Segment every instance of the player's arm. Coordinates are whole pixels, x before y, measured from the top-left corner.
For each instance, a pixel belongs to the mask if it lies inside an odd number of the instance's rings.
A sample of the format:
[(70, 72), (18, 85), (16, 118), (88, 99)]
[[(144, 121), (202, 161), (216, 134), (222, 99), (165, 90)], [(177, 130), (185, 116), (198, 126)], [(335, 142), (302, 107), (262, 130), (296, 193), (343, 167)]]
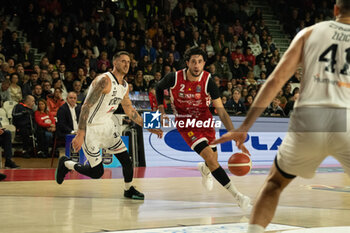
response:
[(234, 129), (234, 127), (230, 118), (228, 114), (223, 105), (222, 101), (220, 97), (220, 93), (218, 88), (212, 78), (211, 77), (208, 81), (207, 90), (211, 97), (213, 106), (214, 106), (219, 117), (222, 122), (227, 130), (229, 131)]
[(129, 90), (127, 90), (127, 91), (121, 103), (121, 104), (126, 115), (133, 121), (137, 124), (141, 126), (142, 128), (143, 124), (143, 120), (139, 113), (136, 110), (132, 105), (132, 103), (129, 97)]
[(88, 117), (90, 112), (91, 107), (97, 102), (103, 93), (108, 93), (110, 88), (110, 79), (106, 76), (100, 76), (95, 79), (91, 85), (91, 89), (84, 102), (81, 108), (81, 110), (78, 125), (78, 131), (76, 137), (73, 139), (72, 144), (75, 151), (79, 151), (83, 143), (85, 135)]
[(312, 27), (308, 27), (310, 28), (306, 28), (299, 33), (297, 35), (293, 40), (290, 46), (286, 52), (282, 57), (280, 61), (275, 69), (268, 78), (257, 95), (244, 121), (240, 127), (240, 131), (247, 132), (251, 127), (255, 121), (263, 112), (266, 108), (272, 101), (278, 93), (283, 86), (295, 72), (302, 58), (303, 47), (305, 42), (310, 35), (312, 31)]
[(165, 113), (164, 104), (163, 106), (164, 98), (164, 90), (168, 89), (171, 87), (175, 85), (175, 73), (171, 72), (162, 78), (158, 83), (156, 87), (156, 95), (158, 106), (158, 108), (162, 115), (166, 114)]

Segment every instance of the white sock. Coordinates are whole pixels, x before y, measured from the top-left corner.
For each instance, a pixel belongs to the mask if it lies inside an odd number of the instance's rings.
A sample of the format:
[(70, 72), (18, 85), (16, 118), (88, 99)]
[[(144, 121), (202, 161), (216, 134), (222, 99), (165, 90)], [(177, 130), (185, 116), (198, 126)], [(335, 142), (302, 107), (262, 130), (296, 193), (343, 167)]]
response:
[(125, 183), (125, 190), (129, 190), (132, 185), (132, 182), (127, 182), (129, 183)]
[(65, 160), (64, 164), (66, 167), (67, 168), (70, 170), (74, 170), (74, 165), (77, 164), (77, 163), (70, 160), (66, 161)]
[(209, 175), (210, 172), (211, 174), (211, 172), (207, 165), (204, 163), (205, 166), (203, 166), (203, 170), (202, 170), (205, 175)]
[(249, 224), (248, 226), (247, 233), (263, 233), (265, 229), (265, 228), (259, 225), (255, 224)]
[(237, 198), (237, 196), (242, 195), (237, 189), (233, 183), (232, 182), (231, 180), (227, 185), (223, 186), (234, 196), (232, 197)]

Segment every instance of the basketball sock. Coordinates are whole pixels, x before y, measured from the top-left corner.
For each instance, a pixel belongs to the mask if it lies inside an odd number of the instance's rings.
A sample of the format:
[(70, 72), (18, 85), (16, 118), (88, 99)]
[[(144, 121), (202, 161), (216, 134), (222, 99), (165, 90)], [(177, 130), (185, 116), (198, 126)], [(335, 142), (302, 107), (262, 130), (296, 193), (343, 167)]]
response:
[(234, 196), (232, 197), (237, 198), (237, 196), (242, 195), (231, 181), (226, 185), (224, 187)]
[(259, 225), (255, 224), (249, 224), (248, 226), (247, 233), (263, 233), (265, 229), (265, 228)]
[(202, 170), (205, 175), (208, 175), (210, 173), (210, 169), (208, 167), (206, 163), (204, 163), (205, 165)]
[(125, 190), (129, 190), (132, 185), (132, 182), (125, 182)]
[(67, 168), (70, 170), (74, 170), (74, 165), (77, 164), (77, 163), (70, 160), (66, 161), (65, 160), (64, 164), (66, 167)]
[(228, 176), (224, 170), (220, 165), (217, 169), (211, 172), (214, 177), (221, 185), (225, 187), (227, 185), (230, 183), (230, 180)]
[(127, 151), (124, 151), (124, 152), (116, 154), (115, 155), (116, 157), (120, 162), (122, 166), (124, 179), (124, 182), (127, 183), (131, 182), (133, 178), (133, 165), (129, 155)]

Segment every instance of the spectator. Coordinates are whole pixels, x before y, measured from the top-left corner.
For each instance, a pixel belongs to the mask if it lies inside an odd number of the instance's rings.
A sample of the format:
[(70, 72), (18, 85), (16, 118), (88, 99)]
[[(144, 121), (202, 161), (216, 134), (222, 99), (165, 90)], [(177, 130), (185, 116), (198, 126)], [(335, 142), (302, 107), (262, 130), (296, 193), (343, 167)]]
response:
[(43, 81), (41, 85), (42, 89), (42, 98), (46, 100), (48, 96), (54, 95), (53, 94), (53, 92), (51, 90), (51, 83), (48, 81), (44, 81), (44, 83)]
[(246, 113), (246, 111), (244, 103), (240, 100), (241, 96), (241, 94), (240, 90), (236, 89), (233, 90), (232, 98), (228, 102), (228, 109), (232, 111), (236, 115), (242, 115)]
[(279, 105), (280, 105), (281, 101), (280, 99), (276, 97), (270, 105), (265, 111), (265, 115), (267, 116), (280, 117), (284, 117), (285, 115), (284, 111), (283, 110)]
[(252, 50), (252, 54), (256, 57), (261, 54), (262, 50), (262, 48), (260, 44), (258, 42), (256, 37), (252, 37), (251, 40), (250, 44), (249, 42), (248, 45), (251, 49)]
[(229, 81), (232, 79), (232, 73), (231, 73), (229, 65), (227, 61), (227, 57), (224, 55), (223, 54), (220, 58), (220, 61), (217, 61), (213, 64), (215, 64), (216, 74), (221, 78), (223, 78)]
[(54, 117), (50, 114), (48, 110), (46, 101), (44, 99), (40, 99), (39, 101), (38, 99), (38, 109), (35, 113), (35, 120), (37, 124), (38, 147), (38, 157), (42, 157), (45, 158), (49, 156), (48, 148), (52, 141), (53, 135), (53, 134), (56, 130), (55, 121)]
[(60, 138), (65, 138), (65, 135), (70, 134), (74, 134), (77, 132), (78, 128), (78, 121), (80, 113), (81, 107), (80, 105), (77, 105), (77, 96), (75, 92), (69, 92), (67, 98), (67, 102), (61, 106), (58, 110), (57, 115), (57, 136)]
[(11, 74), (10, 79), (11, 85), (10, 83), (9, 90), (8, 88), (11, 98), (11, 100), (18, 102), (22, 100), (22, 90), (20, 86), (16, 84), (19, 82), (18, 75), (16, 73), (12, 73), (14, 74)]
[(109, 61), (107, 52), (106, 51), (102, 51), (104, 52), (101, 52), (100, 59), (98, 61), (97, 66), (99, 71), (101, 71), (103, 67), (101, 66), (104, 64), (108, 70), (109, 67), (111, 67), (110, 61)]
[(149, 86), (153, 86), (152, 85), (154, 86), (157, 85), (160, 80), (161, 80), (162, 76), (161, 77), (161, 72), (155, 72), (154, 76), (154, 80), (153, 78), (149, 83)]
[(32, 94), (35, 100), (35, 105), (38, 106), (38, 101), (43, 98), (44, 98), (44, 96), (42, 90), (42, 86), (38, 84), (37, 83), (34, 87), (33, 92), (32, 90)]
[(147, 91), (147, 84), (143, 77), (143, 73), (142, 70), (138, 70), (135, 78), (133, 84), (134, 91), (140, 91), (144, 92)]
[(246, 61), (248, 62), (248, 66), (252, 67), (253, 68), (256, 64), (256, 59), (254, 55), (253, 55), (250, 47), (247, 47), (246, 51), (245, 60)]
[(235, 52), (234, 50), (231, 54), (231, 57), (232, 61), (235, 61), (236, 57), (239, 61), (239, 63), (243, 62), (245, 58), (242, 52), (242, 48), (243, 47), (237, 46)]
[(251, 105), (252, 105), (253, 101), (253, 97), (251, 95), (247, 95), (245, 99), (244, 106), (245, 104), (246, 111), (248, 111), (249, 110)]
[(234, 61), (232, 72), (232, 75), (233, 79), (237, 79), (237, 82), (241, 82), (241, 78), (242, 79), (244, 74), (243, 73), (242, 66), (241, 68), (240, 62), (238, 58), (237, 57)]
[(5, 163), (5, 167), (8, 168), (19, 168), (19, 167), (16, 163), (12, 161), (12, 141), (11, 131), (4, 129), (0, 122), (0, 144), (4, 151), (2, 156), (3, 156), (6, 158)]
[(85, 95), (83, 91), (82, 93), (82, 86), (81, 81), (77, 80), (75, 80), (73, 84), (73, 90), (77, 95), (77, 104), (82, 104), (85, 98)]
[(47, 101), (48, 108), (50, 113), (54, 118), (57, 114), (58, 109), (66, 102), (62, 99), (62, 90), (59, 88), (55, 88), (53, 96), (48, 98)]
[[(158, 109), (158, 105), (156, 97), (156, 88), (155, 90), (156, 84), (152, 84), (154, 85), (150, 85), (149, 90), (149, 98), (151, 109), (152, 111), (156, 111)], [(167, 105), (165, 101), (165, 100), (164, 98), (163, 105), (165, 109), (167, 109)]]
[(4, 81), (0, 83), (0, 107), (2, 106), (5, 101), (7, 101), (11, 100), (11, 96), (9, 91), (9, 87), (11, 83), (9, 80), (4, 80)]
[(19, 103), (15, 105), (12, 113), (13, 119), (13, 123), (16, 128), (16, 133), (20, 136), (23, 143), (23, 158), (29, 158), (34, 155), (34, 148), (36, 148), (35, 139), (35, 133), (36, 125), (34, 119), (34, 113), (33, 109), (35, 102), (33, 96), (27, 95), (24, 99), (24, 101)]
[(140, 57), (143, 58), (145, 56), (149, 56), (151, 62), (153, 63), (155, 61), (156, 57), (156, 50), (153, 46), (152, 48), (152, 39), (147, 39), (144, 45), (145, 46), (142, 46), (140, 53)]
[(38, 82), (38, 74), (35, 72), (31, 72), (30, 74), (30, 78), (28, 82), (24, 84), (23, 83), (22, 94), (24, 96), (31, 95), (32, 93), (32, 91), (34, 87)]

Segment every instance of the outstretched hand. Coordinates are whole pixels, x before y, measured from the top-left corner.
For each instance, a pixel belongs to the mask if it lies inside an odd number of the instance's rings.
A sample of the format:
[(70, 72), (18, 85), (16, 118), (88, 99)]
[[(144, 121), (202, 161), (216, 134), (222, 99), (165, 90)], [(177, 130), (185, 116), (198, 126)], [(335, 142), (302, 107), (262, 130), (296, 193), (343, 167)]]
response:
[(163, 134), (163, 131), (160, 129), (148, 129), (148, 131), (152, 133), (157, 135), (159, 137), (157, 138), (162, 138)]
[(220, 144), (229, 141), (233, 140), (236, 142), (236, 146), (243, 152), (250, 155), (250, 154), (247, 148), (245, 147), (244, 142), (247, 136), (247, 132), (239, 131), (241, 130), (238, 129), (230, 131), (229, 132), (223, 135), (218, 139), (214, 140), (211, 144)]

